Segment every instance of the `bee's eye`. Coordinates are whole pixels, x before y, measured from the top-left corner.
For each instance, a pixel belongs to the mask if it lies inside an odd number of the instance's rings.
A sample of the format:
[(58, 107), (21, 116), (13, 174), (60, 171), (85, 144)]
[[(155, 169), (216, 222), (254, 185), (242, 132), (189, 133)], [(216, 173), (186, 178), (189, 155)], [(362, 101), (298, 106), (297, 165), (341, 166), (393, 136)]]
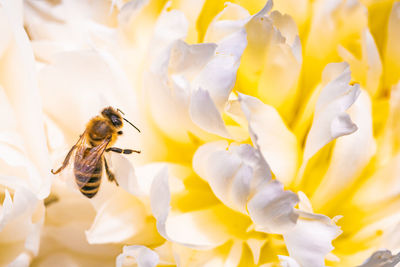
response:
[(113, 124), (117, 127), (121, 126), (122, 125), (122, 121), (117, 117), (115, 116), (111, 116), (111, 120)]
[(118, 135), (122, 135), (123, 133), (123, 131), (118, 131), (117, 133)]

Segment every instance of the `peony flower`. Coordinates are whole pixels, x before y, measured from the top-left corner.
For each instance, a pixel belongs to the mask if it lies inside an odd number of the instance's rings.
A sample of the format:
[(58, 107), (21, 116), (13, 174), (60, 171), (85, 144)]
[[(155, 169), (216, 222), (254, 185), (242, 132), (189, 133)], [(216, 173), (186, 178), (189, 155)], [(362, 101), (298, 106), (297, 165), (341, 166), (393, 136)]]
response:
[[(0, 4), (0, 30), (4, 38), (0, 45), (0, 108), (3, 122), (0, 126), (0, 177), (1, 192), (0, 227), (0, 265), (9, 266), (269, 266), (309, 267), (330, 266), (394, 266), (400, 262), (398, 191), (399, 128), (397, 124), (400, 92), (399, 59), (399, 3), (343, 0), (291, 1), (175, 1), (74, 1), (6, 1)], [(127, 123), (114, 146), (139, 150), (140, 154), (124, 155), (108, 152), (104, 154), (120, 186), (103, 177), (98, 194), (90, 199), (81, 194), (75, 183), (72, 163), (56, 177), (49, 170), (59, 166), (85, 129), (87, 122), (107, 106), (118, 108), (140, 129), (140, 134)]]

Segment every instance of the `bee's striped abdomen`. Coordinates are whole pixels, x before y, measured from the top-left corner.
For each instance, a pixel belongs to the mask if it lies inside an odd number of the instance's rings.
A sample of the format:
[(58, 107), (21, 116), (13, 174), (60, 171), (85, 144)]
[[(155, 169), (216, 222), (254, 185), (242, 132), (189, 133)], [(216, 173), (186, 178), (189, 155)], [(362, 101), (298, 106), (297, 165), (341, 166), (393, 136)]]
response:
[(75, 161), (74, 168), (75, 180), (82, 194), (89, 198), (91, 198), (96, 195), (99, 190), (100, 185), (101, 181), (102, 171), (102, 158), (96, 164), (96, 166), (92, 166), (92, 168), (88, 168), (88, 166), (84, 166), (81, 161)]

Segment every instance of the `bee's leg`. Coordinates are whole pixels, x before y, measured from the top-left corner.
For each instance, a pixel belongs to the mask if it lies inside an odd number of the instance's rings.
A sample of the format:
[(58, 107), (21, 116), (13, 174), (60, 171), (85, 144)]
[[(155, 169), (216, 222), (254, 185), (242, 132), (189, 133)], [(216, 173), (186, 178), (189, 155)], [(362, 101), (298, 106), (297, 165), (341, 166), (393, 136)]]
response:
[(111, 147), (106, 149), (106, 152), (112, 151), (113, 152), (126, 154), (130, 154), (134, 152), (137, 153), (141, 153), (141, 151), (129, 149), (123, 149), (115, 147)]
[(109, 168), (106, 160), (104, 156), (104, 158), (105, 168), (107, 176), (110, 182), (114, 182), (113, 181), (115, 182), (118, 187), (119, 185), (116, 179), (115, 178), (114, 174), (111, 172)]
[(76, 147), (76, 145), (74, 145), (70, 150), (67, 155), (61, 167), (55, 171), (52, 168), (51, 172), (54, 174), (57, 174), (63, 170), (68, 164), (73, 151)]

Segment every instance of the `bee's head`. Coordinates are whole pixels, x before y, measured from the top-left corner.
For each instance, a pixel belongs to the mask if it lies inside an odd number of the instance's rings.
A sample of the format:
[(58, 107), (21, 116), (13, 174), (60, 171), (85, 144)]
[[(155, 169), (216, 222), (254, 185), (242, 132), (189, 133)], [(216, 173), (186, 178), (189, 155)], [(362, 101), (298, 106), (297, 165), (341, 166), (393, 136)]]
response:
[(108, 119), (116, 128), (121, 128), (123, 125), (122, 119), (123, 119), (117, 110), (116, 110), (111, 107), (106, 107), (108, 108), (103, 109), (101, 113), (104, 117)]

